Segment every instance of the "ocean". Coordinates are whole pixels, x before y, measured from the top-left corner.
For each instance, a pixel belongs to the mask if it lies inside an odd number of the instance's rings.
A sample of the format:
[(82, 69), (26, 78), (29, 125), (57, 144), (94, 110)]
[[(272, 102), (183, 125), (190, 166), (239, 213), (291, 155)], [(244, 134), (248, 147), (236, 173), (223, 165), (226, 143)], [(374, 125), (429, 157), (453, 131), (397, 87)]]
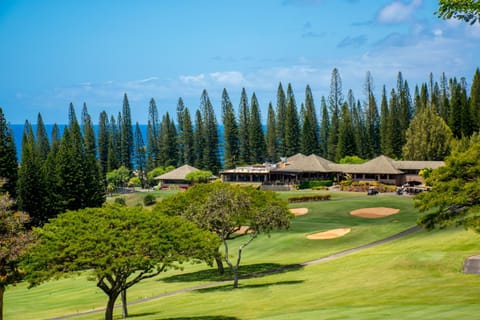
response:
[[(24, 128), (24, 124), (14, 124), (9, 126), (13, 132), (14, 139), (16, 147), (17, 155), (18, 160), (21, 161), (21, 145)], [(219, 125), (218, 127), (219, 139), (219, 150), (220, 156), (222, 159), (223, 151), (223, 126)], [(144, 142), (146, 142), (147, 125), (139, 125), (141, 130)], [(50, 139), (51, 139), (51, 135), (53, 124), (46, 124), (45, 127)], [(58, 125), (61, 137), (63, 135), (63, 131), (66, 126), (65, 124), (60, 124), (62, 125)], [(98, 125), (94, 125), (95, 134), (96, 134), (98, 138)], [(32, 128), (34, 133), (36, 133), (37, 125), (32, 124)], [(132, 126), (133, 133), (136, 128)]]

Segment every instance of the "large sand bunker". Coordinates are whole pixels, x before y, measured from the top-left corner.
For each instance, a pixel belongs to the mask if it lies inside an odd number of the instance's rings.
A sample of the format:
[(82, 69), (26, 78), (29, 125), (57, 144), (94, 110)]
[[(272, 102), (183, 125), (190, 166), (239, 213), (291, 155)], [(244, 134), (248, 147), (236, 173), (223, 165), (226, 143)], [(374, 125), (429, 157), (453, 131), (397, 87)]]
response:
[(308, 213), (308, 208), (294, 208), (290, 209), (290, 212), (296, 216), (299, 216), (304, 215)]
[(345, 235), (351, 231), (351, 228), (341, 228), (337, 229), (334, 229), (323, 232), (308, 235), (307, 238), (311, 240), (323, 239), (332, 239), (340, 237)]
[(374, 219), (377, 218), (381, 218), (395, 214), (397, 214), (400, 210), (400, 209), (384, 207), (375, 207), (373, 208), (364, 208), (356, 210), (350, 212), (351, 214), (352, 215), (364, 218)]

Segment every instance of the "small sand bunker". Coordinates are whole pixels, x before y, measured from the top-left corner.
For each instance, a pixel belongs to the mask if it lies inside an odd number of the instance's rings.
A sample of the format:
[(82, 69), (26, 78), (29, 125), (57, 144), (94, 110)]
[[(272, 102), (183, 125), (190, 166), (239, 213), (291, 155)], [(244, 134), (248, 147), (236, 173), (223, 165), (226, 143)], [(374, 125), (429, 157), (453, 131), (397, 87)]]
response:
[(294, 208), (290, 209), (290, 212), (296, 216), (299, 216), (304, 215), (308, 213), (308, 208)]
[(323, 239), (321, 240), (328, 239), (332, 239), (340, 237), (345, 235), (351, 231), (351, 228), (341, 228), (337, 229), (334, 229), (323, 232), (313, 234), (309, 234), (307, 237), (308, 239), (312, 240)]
[(384, 207), (375, 207), (373, 208), (364, 208), (356, 210), (350, 212), (351, 214), (352, 215), (364, 218), (374, 219), (377, 218), (381, 218), (395, 214), (397, 214), (400, 210), (400, 209)]
[(240, 229), (235, 232), (235, 234), (242, 234), (240, 235), (246, 234), (252, 231), (249, 230), (249, 226), (241, 226)]

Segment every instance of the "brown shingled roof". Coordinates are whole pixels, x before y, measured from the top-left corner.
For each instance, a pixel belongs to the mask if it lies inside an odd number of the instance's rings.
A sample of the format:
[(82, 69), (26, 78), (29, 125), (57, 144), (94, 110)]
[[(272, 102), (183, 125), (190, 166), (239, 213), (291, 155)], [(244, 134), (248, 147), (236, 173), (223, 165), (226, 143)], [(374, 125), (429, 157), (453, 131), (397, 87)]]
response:
[(382, 155), (363, 164), (347, 165), (337, 165), (337, 168), (346, 173), (355, 173), (378, 174), (402, 174), (403, 172), (397, 169), (395, 165), (395, 161), (388, 157)]
[(281, 172), (331, 172), (336, 171), (329, 167), (335, 163), (328, 160), (313, 154), (308, 156), (298, 157), (296, 159), (293, 163), (283, 168), (274, 171)]
[(394, 164), (397, 169), (402, 170), (421, 170), (427, 168), (435, 169), (437, 168), (445, 165), (444, 161), (393, 161)]
[(195, 172), (200, 170), (196, 168), (189, 165), (183, 165), (183, 166), (171, 171), (157, 177), (154, 178), (157, 180), (185, 180), (187, 175), (192, 172)]
[(305, 159), (307, 156), (301, 153), (298, 153), (294, 155), (289, 157), (286, 159), (286, 163), (291, 164), (292, 164), (298, 161), (298, 160)]

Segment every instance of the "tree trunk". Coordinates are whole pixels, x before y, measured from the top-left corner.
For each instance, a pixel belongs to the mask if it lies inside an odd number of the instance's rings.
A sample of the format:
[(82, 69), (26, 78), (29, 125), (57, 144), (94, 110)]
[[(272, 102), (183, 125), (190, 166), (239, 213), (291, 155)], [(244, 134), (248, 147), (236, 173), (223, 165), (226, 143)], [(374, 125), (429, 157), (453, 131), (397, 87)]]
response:
[(259, 232), (255, 232), (255, 233), (251, 235), (251, 237), (246, 243), (242, 244), (238, 250), (238, 254), (236, 264), (234, 267), (233, 264), (230, 264), (231, 268), (232, 267), (234, 274), (234, 279), (233, 288), (238, 288), (239, 274), (239, 266), (241, 261), (242, 253), (243, 249), (247, 246), (257, 237), (258, 233)]
[(115, 302), (120, 292), (114, 292), (110, 294), (109, 295), (109, 296), (105, 313), (105, 320), (113, 320), (113, 312), (115, 304)]
[(239, 273), (238, 269), (239, 271), (238, 265), (233, 268), (234, 277), (233, 288), (238, 288), (239, 278)]
[(127, 304), (126, 289), (124, 291), (123, 289), (121, 293), (122, 307), (122, 316), (123, 318), (127, 318), (128, 316)]
[(3, 300), (5, 288), (2, 286), (0, 286), (0, 320), (3, 320)]
[(222, 259), (221, 254), (217, 252), (215, 255), (215, 260), (217, 265), (217, 269), (219, 274), (223, 275), (225, 271), (224, 270), (223, 260)]

